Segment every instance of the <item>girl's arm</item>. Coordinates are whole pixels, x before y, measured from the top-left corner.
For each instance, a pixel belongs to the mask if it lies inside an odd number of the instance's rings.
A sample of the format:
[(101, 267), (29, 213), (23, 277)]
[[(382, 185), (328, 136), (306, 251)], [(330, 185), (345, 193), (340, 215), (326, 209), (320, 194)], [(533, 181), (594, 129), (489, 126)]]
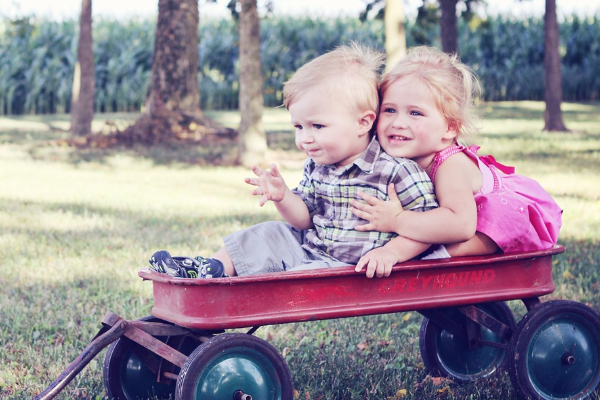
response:
[(253, 195), (260, 196), (259, 203), (261, 207), (269, 201), (274, 202), (275, 206), (282, 217), (290, 224), (296, 228), (301, 230), (310, 229), (313, 225), (311, 216), (307, 207), (301, 197), (291, 191), (280, 174), (275, 164), (272, 164), (270, 170), (264, 170), (256, 166), (251, 169), (258, 178), (246, 178), (245, 182), (256, 187), (252, 192)]
[(397, 236), (383, 246), (370, 251), (361, 257), (355, 268), (355, 272), (361, 272), (366, 266), (366, 275), (369, 279), (375, 276), (379, 278), (390, 276), (393, 266), (399, 263), (407, 261), (417, 256), (429, 248), (430, 244), (418, 242), (406, 238), (401, 236)]
[(369, 195), (361, 194), (366, 203), (354, 202), (353, 212), (359, 217), (370, 222), (355, 229), (362, 231), (375, 230), (387, 232), (395, 232), (400, 235), (419, 242), (442, 244), (462, 242), (471, 238), (475, 233), (477, 221), (476, 207), (473, 193), (481, 187), (481, 173), (473, 161), (463, 154), (456, 154), (445, 161), (438, 169), (436, 177), (435, 191), (440, 207), (430, 211), (422, 212), (403, 211), (393, 187), (389, 191), (390, 200), (386, 202)]

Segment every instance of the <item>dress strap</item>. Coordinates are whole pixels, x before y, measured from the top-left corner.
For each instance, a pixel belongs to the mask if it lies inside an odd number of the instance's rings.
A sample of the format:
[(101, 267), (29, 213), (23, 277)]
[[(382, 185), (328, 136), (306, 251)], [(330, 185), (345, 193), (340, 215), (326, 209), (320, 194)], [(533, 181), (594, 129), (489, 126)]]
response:
[[(432, 161), (429, 175), (432, 182), (435, 182), (435, 176), (440, 165), (447, 159), (453, 155), (462, 152), (475, 162), (483, 173), (491, 174), (493, 178), (493, 190), (496, 190), (501, 187), (501, 181), (497, 171), (500, 171), (505, 174), (509, 175), (515, 173), (515, 169), (516, 168), (504, 165), (496, 161), (494, 157), (490, 155), (481, 156), (477, 156), (477, 153), (480, 147), (476, 145), (472, 145), (468, 147), (460, 145), (454, 145), (442, 150), (435, 155)], [(484, 169), (485, 170), (490, 171), (484, 173)]]
[(431, 181), (434, 182), (437, 171), (440, 165), (451, 156), (461, 152), (464, 152), (477, 163), (477, 156), (476, 154), (480, 147), (475, 145), (472, 145), (468, 147), (461, 145), (452, 145), (442, 150), (435, 155), (432, 161), (430, 171), (429, 173)]

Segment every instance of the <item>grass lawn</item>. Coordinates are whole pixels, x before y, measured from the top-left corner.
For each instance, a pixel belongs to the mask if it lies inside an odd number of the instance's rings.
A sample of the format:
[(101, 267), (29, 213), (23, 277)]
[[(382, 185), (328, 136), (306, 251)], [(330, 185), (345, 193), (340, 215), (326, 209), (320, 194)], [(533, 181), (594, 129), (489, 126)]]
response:
[[(60, 129), (68, 127), (68, 115), (48, 116), (0, 117), (0, 399), (30, 399), (51, 383), (93, 338), (104, 315), (110, 310), (129, 320), (149, 315), (152, 304), (151, 284), (136, 276), (154, 250), (165, 249), (176, 255), (209, 255), (221, 246), (221, 236), (256, 223), (279, 218), (272, 204), (261, 208), (242, 179), (251, 173), (243, 168), (211, 166), (204, 160), (219, 161), (221, 156), (212, 149), (165, 146), (146, 149), (76, 151), (65, 147), (46, 145), (46, 141), (64, 136)], [(544, 299), (577, 300), (600, 312), (600, 104), (563, 104), (564, 116), (571, 133), (543, 133), (543, 103), (536, 102), (484, 104), (481, 136), (474, 139), (483, 154), (493, 153), (496, 159), (539, 181), (565, 210), (560, 242), (568, 251), (555, 259), (554, 276), (556, 291)], [(464, 385), (428, 378), (419, 354), (419, 313), (407, 313), (262, 327), (256, 334), (270, 341), (284, 355), (291, 370), (299, 399), (510, 399), (516, 396), (506, 373)], [(269, 157), (280, 164), (290, 187), (300, 180), (303, 156), (293, 146), (293, 135), (286, 110), (272, 108), (264, 113), (270, 148)], [(62, 399), (104, 399), (102, 376), (103, 350), (57, 398)], [(97, 115), (96, 130), (108, 119), (121, 126), (136, 119), (134, 114)], [(210, 116), (234, 128), (240, 119), (236, 112), (210, 112)], [(517, 315), (523, 315), (524, 307), (518, 302), (509, 303)]]

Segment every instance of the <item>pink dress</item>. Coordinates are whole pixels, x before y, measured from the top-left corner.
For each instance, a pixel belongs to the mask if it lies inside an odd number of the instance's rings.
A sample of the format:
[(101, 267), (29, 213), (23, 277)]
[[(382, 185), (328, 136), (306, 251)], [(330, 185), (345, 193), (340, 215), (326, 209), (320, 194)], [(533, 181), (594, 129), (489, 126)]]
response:
[(538, 182), (526, 177), (514, 173), (514, 168), (497, 163), (493, 156), (476, 156), (480, 146), (472, 146), (468, 147), (455, 145), (441, 151), (434, 156), (430, 176), (431, 180), (435, 183), (435, 175), (440, 165), (452, 155), (463, 152), (477, 163), (483, 175), (483, 185), (475, 197), (477, 208), (477, 231), (486, 234), (505, 252), (530, 251), (551, 248), (557, 241), (562, 218), (562, 210)]

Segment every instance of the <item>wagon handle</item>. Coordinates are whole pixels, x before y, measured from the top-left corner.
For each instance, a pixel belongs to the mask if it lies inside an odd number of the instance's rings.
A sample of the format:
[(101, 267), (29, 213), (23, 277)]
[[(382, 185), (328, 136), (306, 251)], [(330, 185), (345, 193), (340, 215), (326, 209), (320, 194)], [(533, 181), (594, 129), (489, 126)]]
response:
[[(127, 325), (126, 321), (121, 321), (104, 333), (98, 334), (95, 338), (60, 375), (57, 379), (40, 394), (33, 399), (36, 400), (48, 400), (52, 399), (69, 384), (74, 377), (101, 351), (106, 347), (121, 337), (125, 332)], [(106, 329), (102, 328), (100, 332)]]

